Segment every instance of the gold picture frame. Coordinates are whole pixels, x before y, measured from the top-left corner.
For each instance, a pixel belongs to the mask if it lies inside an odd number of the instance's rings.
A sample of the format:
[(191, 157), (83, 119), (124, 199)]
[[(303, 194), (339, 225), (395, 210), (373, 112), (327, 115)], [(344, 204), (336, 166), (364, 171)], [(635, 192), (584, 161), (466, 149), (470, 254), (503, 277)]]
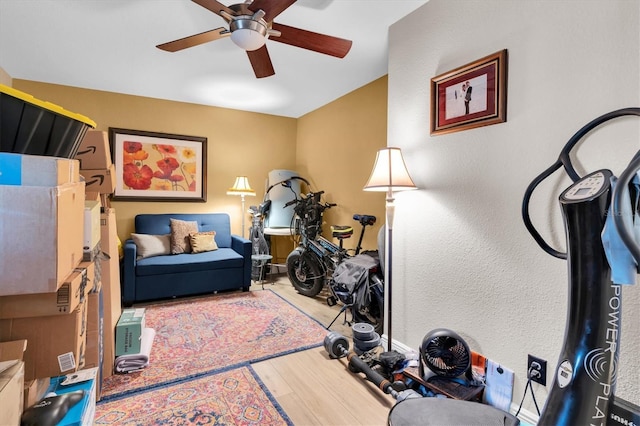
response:
[(507, 118), (507, 50), (505, 49), (439, 75), (431, 79), (431, 135), (437, 135), (455, 132), (505, 122)]

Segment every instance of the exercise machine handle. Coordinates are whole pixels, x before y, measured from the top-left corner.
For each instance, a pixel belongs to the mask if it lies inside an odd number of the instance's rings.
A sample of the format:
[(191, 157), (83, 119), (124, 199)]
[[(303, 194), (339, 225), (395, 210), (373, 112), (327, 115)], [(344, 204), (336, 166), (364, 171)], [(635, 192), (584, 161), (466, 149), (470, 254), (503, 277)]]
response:
[[(630, 115), (640, 116), (640, 108), (634, 107), (630, 107), (617, 110), (604, 114), (588, 123), (579, 130), (573, 135), (562, 149), (558, 158), (555, 163), (545, 170), (530, 183), (525, 192), (522, 207), (522, 215), (525, 226), (534, 239), (544, 251), (553, 256), (562, 259), (567, 259), (567, 253), (558, 251), (550, 246), (539, 233), (531, 221), (529, 211), (529, 203), (534, 190), (539, 184), (560, 168), (563, 167), (568, 176), (575, 182), (582, 178), (576, 171), (571, 161), (570, 155), (571, 151), (578, 142), (593, 129), (603, 123), (615, 118)], [(637, 248), (633, 257), (640, 256), (640, 248)], [(619, 230), (626, 245), (628, 246), (623, 231)]]

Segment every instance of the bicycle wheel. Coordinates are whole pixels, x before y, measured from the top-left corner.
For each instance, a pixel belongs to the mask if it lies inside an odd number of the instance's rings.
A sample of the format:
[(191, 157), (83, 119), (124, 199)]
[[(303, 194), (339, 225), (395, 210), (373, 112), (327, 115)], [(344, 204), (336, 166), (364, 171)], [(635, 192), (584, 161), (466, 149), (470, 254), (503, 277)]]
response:
[(371, 283), (368, 284), (369, 298), (369, 302), (367, 305), (357, 302), (352, 306), (352, 315), (354, 322), (358, 323), (363, 322), (373, 325), (376, 333), (382, 335), (384, 326), (384, 296), (382, 287), (379, 285), (374, 285)]
[(320, 293), (324, 284), (324, 275), (317, 259), (311, 255), (301, 250), (296, 249), (289, 254), (286, 261), (287, 267), (287, 274), (292, 284), (300, 294), (311, 297), (313, 297)]

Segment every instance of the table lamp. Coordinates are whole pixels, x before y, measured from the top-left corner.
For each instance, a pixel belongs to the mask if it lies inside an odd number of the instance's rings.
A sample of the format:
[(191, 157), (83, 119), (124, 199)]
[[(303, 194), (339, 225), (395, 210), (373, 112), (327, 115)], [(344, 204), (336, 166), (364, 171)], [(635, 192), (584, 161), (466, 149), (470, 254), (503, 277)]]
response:
[(246, 237), (245, 236), (245, 196), (256, 196), (255, 190), (251, 189), (250, 185), (246, 176), (238, 176), (235, 180), (233, 187), (228, 189), (227, 195), (237, 195), (241, 196), (242, 226), (242, 238)]

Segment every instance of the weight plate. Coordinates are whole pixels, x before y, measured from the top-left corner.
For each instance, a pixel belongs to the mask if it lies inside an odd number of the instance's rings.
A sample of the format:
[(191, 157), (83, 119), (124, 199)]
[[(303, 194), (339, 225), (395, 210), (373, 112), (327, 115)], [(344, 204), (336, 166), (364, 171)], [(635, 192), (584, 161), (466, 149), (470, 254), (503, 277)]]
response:
[(341, 358), (344, 354), (343, 349), (348, 351), (349, 344), (346, 338), (340, 334), (333, 331), (325, 336), (324, 341), (324, 347), (327, 352), (331, 358)]
[(355, 339), (362, 340), (366, 341), (375, 338), (375, 329), (373, 325), (366, 323), (357, 323), (352, 326), (353, 338)]
[(375, 337), (373, 339), (363, 340), (354, 338), (353, 340), (354, 346), (361, 350), (366, 351), (370, 350), (380, 345), (380, 336), (376, 333), (374, 332)]

